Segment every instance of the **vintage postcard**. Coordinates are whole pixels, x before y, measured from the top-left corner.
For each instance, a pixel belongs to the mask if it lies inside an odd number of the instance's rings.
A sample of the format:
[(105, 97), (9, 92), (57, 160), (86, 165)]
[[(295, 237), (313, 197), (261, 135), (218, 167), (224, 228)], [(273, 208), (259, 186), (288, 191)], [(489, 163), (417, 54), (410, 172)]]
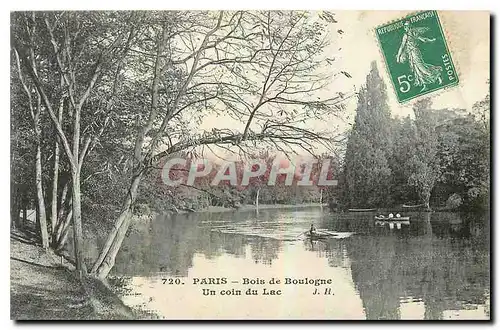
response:
[(10, 267), (11, 319), (25, 320), (491, 320), (490, 307), (490, 13), (483, 11), (198, 11), (17, 11), (10, 14), (10, 216)]

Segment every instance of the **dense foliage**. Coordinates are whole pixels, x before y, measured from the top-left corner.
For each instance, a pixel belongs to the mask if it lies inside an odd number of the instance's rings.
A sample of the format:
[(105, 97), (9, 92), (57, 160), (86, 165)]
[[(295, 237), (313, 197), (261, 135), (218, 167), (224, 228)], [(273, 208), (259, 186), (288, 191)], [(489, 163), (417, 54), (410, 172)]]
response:
[(355, 121), (348, 139), (340, 190), (340, 201), (343, 208), (393, 207), (404, 204), (419, 205), (429, 208), (431, 203), (436, 208), (463, 209), (489, 208), (490, 162), (489, 95), (474, 105), (474, 109), (434, 109), (429, 99), (418, 100), (413, 105), (414, 117), (397, 118), (391, 119), (386, 99), (384, 83), (378, 73), (377, 68), (373, 65), (365, 85), (358, 94), (358, 104)]

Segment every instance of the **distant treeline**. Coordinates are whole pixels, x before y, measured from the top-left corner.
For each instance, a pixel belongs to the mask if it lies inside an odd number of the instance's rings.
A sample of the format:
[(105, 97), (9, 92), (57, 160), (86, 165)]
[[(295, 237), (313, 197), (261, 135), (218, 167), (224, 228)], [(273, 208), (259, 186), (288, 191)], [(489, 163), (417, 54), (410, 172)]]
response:
[[(141, 197), (140, 202), (148, 205), (156, 211), (200, 210), (212, 206), (219, 206), (231, 208), (236, 208), (242, 205), (277, 204), (290, 204), (319, 203), (326, 202), (330, 187), (318, 184), (322, 165), (325, 160), (329, 161), (329, 167), (326, 168), (324, 176), (325, 180), (332, 180), (340, 170), (338, 160), (326, 154), (321, 155), (317, 160), (311, 159), (299, 165), (295, 166), (286, 159), (282, 159), (268, 151), (263, 151), (253, 154), (248, 154), (246, 158), (257, 159), (267, 166), (265, 171), (260, 175), (250, 178), (247, 184), (242, 184), (242, 172), (249, 167), (244, 158), (234, 162), (234, 170), (236, 174), (236, 184), (231, 183), (227, 180), (222, 180), (214, 186), (214, 179), (220, 171), (227, 174), (229, 169), (221, 170), (221, 163), (213, 163), (210, 173), (202, 177), (198, 177), (192, 184), (185, 184), (188, 170), (191, 166), (191, 155), (185, 154), (179, 155), (188, 162), (185, 166), (173, 167), (168, 171), (171, 180), (184, 182), (176, 186), (166, 185), (161, 178), (162, 166), (156, 171), (151, 172), (146, 179), (148, 188)], [(278, 163), (281, 169), (294, 168), (294, 174), (287, 185), (287, 174), (276, 174), (275, 180), (271, 169)], [(298, 183), (302, 181), (311, 181), (311, 185), (302, 185)], [(252, 167), (251, 171), (256, 173), (257, 169)], [(311, 166), (309, 170), (305, 170), (307, 166)]]

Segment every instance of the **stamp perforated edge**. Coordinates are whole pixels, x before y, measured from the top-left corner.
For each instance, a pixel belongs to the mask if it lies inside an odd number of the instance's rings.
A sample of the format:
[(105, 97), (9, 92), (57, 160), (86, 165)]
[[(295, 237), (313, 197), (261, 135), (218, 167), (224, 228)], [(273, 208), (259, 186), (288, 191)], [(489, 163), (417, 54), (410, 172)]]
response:
[[(382, 58), (386, 73), (393, 89), (394, 96), (399, 105), (411, 107), (421, 98), (429, 97), (433, 98), (452, 89), (463, 86), (461, 77), (462, 77), (459, 64), (452, 52), (453, 46), (452, 42), (450, 42), (449, 33), (439, 16), (440, 11), (432, 9), (420, 10), (409, 12), (405, 15), (377, 25), (372, 31), (373, 35), (376, 40), (380, 57)], [(431, 90), (423, 94), (418, 95), (409, 99), (402, 101), (399, 100), (393, 80), (391, 76), (387, 62), (377, 33), (377, 29), (383, 26), (385, 26), (415, 15), (421, 13), (432, 10), (435, 12), (439, 24), (444, 38), (446, 48), (451, 58), (457, 77), (457, 82), (437, 90)]]

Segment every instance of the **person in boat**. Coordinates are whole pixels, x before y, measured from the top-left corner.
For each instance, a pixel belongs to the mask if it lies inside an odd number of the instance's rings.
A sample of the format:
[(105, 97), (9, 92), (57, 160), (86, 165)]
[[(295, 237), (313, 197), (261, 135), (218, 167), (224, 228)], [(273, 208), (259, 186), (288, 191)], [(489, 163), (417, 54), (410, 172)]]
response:
[(393, 218), (394, 216), (391, 212), (389, 215), (389, 218)]
[(400, 213), (396, 214), (396, 218), (400, 218), (402, 216), (399, 214)]
[(315, 224), (311, 224), (311, 226), (309, 232), (311, 236), (316, 233), (316, 229), (314, 225)]

